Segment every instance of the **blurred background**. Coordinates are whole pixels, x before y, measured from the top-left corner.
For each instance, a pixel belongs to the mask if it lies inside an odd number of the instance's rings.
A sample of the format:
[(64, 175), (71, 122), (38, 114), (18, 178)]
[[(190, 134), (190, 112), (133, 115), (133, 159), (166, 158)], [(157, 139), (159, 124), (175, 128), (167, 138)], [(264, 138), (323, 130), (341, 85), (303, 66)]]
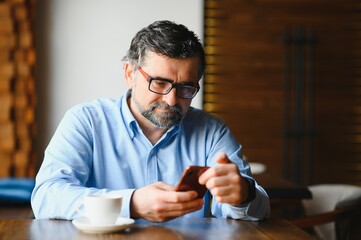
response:
[(34, 177), (41, 162), (45, 148), (66, 110), (76, 104), (102, 97), (118, 98), (127, 91), (123, 82), (121, 59), (128, 48), (132, 38), (138, 30), (156, 20), (168, 19), (185, 25), (199, 36), (205, 46), (208, 65), (201, 92), (194, 101), (193, 105), (218, 116), (226, 122), (242, 145), (248, 161), (265, 164), (268, 172), (298, 184), (337, 183), (361, 185), (361, 110), (360, 41), (361, 37), (360, 20), (361, 5), (358, 1), (318, 0), (221, 0), (186, 0), (182, 1), (156, 0), (151, 1), (143, 0), (126, 1), (110, 0), (1, 0), (0, 8), (0, 177)]
[[(183, 24), (194, 31), (203, 43), (204, 23), (204, 2), (200, 0), (171, 1), (163, 0), (148, 1), (144, 0), (129, 1), (109, 0), (105, 1), (95, 0), (6, 0), (0, 2), (0, 54), (0, 108), (2, 117), (0, 117), (0, 177), (34, 177), (42, 161), (44, 151), (66, 110), (77, 104), (105, 97), (118, 98), (127, 91), (124, 81), (122, 59), (129, 47), (131, 40), (137, 31), (155, 21), (167, 19)], [(202, 108), (202, 93), (193, 100), (194, 107)]]

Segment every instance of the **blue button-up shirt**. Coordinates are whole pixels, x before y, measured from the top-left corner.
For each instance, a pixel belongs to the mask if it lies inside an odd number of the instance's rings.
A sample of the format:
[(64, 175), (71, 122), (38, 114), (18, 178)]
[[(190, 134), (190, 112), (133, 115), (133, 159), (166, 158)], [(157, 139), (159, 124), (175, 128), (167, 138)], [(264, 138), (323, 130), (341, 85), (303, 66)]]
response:
[[(109, 99), (100, 99), (93, 102), (75, 106), (67, 112), (58, 127), (45, 152), (44, 160), (36, 178), (36, 185), (33, 191), (31, 204), (36, 218), (74, 219), (81, 215), (83, 197), (90, 194), (113, 193), (120, 193), (123, 197), (121, 216), (130, 218), (130, 202), (133, 191), (138, 188), (160, 181), (170, 184), (176, 185), (186, 167), (190, 165), (211, 166), (217, 165), (214, 159), (218, 152), (225, 152), (230, 159), (238, 165), (241, 174), (246, 177), (251, 178), (248, 164), (241, 159), (241, 147), (224, 123), (215, 117), (203, 111), (191, 107), (182, 121), (168, 130), (155, 145), (147, 139), (130, 111), (125, 97), (121, 97), (118, 101)], [(250, 203), (237, 207), (212, 201), (212, 214), (217, 217), (229, 217), (237, 219), (247, 219), (254, 220), (261, 219), (269, 215), (269, 203), (267, 195), (263, 189), (256, 184), (256, 198)], [(188, 217), (205, 217), (207, 203), (202, 209), (184, 216)]]

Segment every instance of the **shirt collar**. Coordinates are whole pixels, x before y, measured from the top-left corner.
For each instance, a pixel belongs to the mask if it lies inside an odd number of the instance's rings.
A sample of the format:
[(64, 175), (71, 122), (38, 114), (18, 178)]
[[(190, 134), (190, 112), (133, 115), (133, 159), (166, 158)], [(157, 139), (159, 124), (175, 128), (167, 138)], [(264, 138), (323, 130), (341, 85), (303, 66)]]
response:
[(137, 132), (139, 127), (132, 113), (131, 112), (129, 107), (127, 103), (127, 100), (130, 96), (130, 91), (128, 90), (127, 94), (124, 96), (123, 97), (121, 101), (121, 111), (123, 118), (124, 123), (126, 127), (128, 134), (132, 140), (135, 136), (136, 132)]

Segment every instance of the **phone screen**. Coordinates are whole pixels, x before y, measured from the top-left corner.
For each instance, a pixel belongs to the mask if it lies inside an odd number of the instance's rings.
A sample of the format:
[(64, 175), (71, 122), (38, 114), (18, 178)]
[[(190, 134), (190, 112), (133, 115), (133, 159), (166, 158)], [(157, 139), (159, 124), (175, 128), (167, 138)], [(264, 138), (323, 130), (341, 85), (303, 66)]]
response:
[(207, 190), (206, 186), (204, 185), (199, 184), (198, 179), (201, 174), (206, 171), (209, 167), (197, 166), (188, 166), (184, 171), (180, 180), (176, 187), (176, 191), (186, 191), (193, 190), (197, 192), (198, 193), (198, 197), (201, 198), (203, 197)]

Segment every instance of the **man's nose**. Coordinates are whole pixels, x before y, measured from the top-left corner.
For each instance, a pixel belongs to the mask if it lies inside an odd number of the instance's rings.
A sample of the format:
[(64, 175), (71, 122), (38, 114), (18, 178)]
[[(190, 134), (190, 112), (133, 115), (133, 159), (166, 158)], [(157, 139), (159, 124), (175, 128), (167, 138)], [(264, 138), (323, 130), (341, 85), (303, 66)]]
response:
[(163, 101), (164, 101), (170, 106), (174, 106), (177, 102), (176, 88), (173, 88), (168, 94), (164, 95), (163, 96)]

